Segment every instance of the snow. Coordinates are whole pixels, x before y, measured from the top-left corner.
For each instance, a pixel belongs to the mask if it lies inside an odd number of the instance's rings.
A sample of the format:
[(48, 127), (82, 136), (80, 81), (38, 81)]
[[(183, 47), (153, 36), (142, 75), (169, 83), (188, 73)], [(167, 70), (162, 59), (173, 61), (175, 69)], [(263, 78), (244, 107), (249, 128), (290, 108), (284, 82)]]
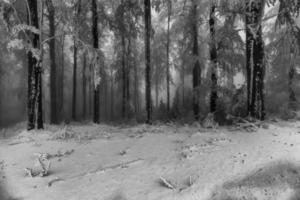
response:
[[(60, 126), (47, 126), (44, 131), (26, 132), (23, 125), (1, 131), (3, 136), (0, 140), (0, 183), (2, 183), (2, 200), (11, 198), (29, 200), (76, 199), (99, 200), (138, 200), (142, 199), (159, 200), (203, 200), (250, 199), (295, 200), (300, 198), (300, 122), (279, 122), (275, 124), (270, 124), (268, 129), (261, 129), (257, 132), (231, 131), (226, 127), (213, 130), (203, 129), (196, 125), (183, 125), (171, 124), (150, 126), (146, 125), (128, 126), (123, 125), (115, 126), (90, 124), (86, 125), (74, 124), (66, 127)], [(25, 177), (25, 168), (39, 169), (35, 162), (37, 153), (49, 153), (51, 164), (49, 175), (44, 177)], [(171, 190), (163, 184), (161, 178), (176, 188)], [(51, 187), (47, 184), (53, 180)]]

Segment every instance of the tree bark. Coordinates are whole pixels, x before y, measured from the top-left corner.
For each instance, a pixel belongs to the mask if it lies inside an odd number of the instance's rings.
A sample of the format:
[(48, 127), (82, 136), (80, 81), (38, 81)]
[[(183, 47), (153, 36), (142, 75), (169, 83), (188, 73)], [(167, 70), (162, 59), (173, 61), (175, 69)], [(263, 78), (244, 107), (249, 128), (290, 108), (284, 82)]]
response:
[(126, 98), (126, 60), (125, 62), (126, 56), (125, 58), (126, 54), (125, 37), (123, 33), (122, 35), (122, 39), (121, 37), (122, 43), (122, 82), (123, 80), (122, 87), (122, 117), (125, 118), (127, 114), (126, 113), (126, 103), (127, 105)]
[(76, 103), (77, 91), (77, 53), (76, 40), (74, 36), (74, 41), (73, 58), (73, 85), (72, 102), (72, 119), (75, 120), (76, 120), (76, 107), (77, 101)]
[(50, 63), (50, 123), (53, 124), (57, 124), (58, 122), (57, 109), (57, 78), (56, 80), (57, 74), (56, 58), (55, 47), (56, 47), (55, 42), (55, 31), (56, 33), (55, 26), (55, 8), (54, 8), (52, 0), (47, 0), (46, 2), (48, 10), (49, 28), (49, 39), (50, 37), (49, 43)]
[(83, 118), (86, 119), (86, 110), (87, 104), (86, 99), (87, 89), (86, 91), (87, 87), (86, 73), (87, 63), (87, 54), (86, 51), (83, 55), (83, 63), (82, 78), (82, 82), (83, 86), (82, 84), (83, 91), (82, 89), (83, 97)]
[(168, 12), (167, 29), (167, 72), (166, 76), (167, 86), (167, 112), (169, 116), (170, 108), (170, 64), (169, 59), (170, 43), (170, 21), (172, 10), (172, 1), (170, 0), (168, 0)]
[(114, 80), (113, 69), (111, 69), (111, 75), (110, 79), (111, 77), (111, 82), (110, 86), (111, 86), (110, 90), (111, 100), (111, 112), (110, 110), (111, 114), (111, 120), (115, 119), (114, 118)]
[(129, 116), (131, 111), (130, 98), (130, 79), (131, 67), (132, 61), (131, 50), (132, 46), (131, 43), (131, 39), (130, 35), (128, 39), (127, 54), (127, 58), (126, 75), (126, 107), (127, 111), (126, 115), (128, 115), (125, 117), (129, 118), (131, 116)]
[(145, 90), (146, 102), (146, 106), (147, 118), (146, 123), (151, 124), (152, 122), (152, 113), (151, 86), (151, 51), (150, 47), (151, 33), (151, 4), (150, 0), (144, 0), (145, 16), (144, 15), (145, 25), (145, 54), (146, 68), (145, 77), (146, 85)]
[(81, 10), (81, 0), (78, 0), (75, 6), (76, 11), (75, 12), (75, 23), (74, 27), (75, 31), (74, 40), (73, 61), (73, 87), (72, 106), (72, 118), (73, 120), (77, 120), (76, 112), (77, 102), (77, 56), (78, 52), (77, 43), (77, 37), (79, 37), (79, 29), (80, 29), (79, 25), (79, 21)]
[[(41, 67), (42, 63), (41, 62), (41, 57), (37, 58), (37, 55), (34, 55), (31, 50), (27, 53), (28, 63), (28, 99), (27, 103), (28, 115), (28, 120), (27, 129), (30, 130), (34, 129), (37, 124), (37, 129), (43, 129), (43, 120), (42, 97), (42, 82), (41, 71), (42, 73)], [(28, 16), (28, 25), (36, 27), (34, 28), (39, 29), (39, 25), (38, 8), (37, 0), (28, 0), (29, 11)], [(40, 36), (35, 33), (29, 33), (31, 41), (32, 47), (36, 49), (40, 49)]]
[(264, 51), (264, 45), (262, 35), (262, 20), (265, 3), (265, 1), (256, 0), (252, 1), (247, 0), (246, 3), (246, 53), (247, 61), (246, 61), (248, 92), (247, 90), (248, 98), (248, 112), (250, 116), (260, 120), (264, 120), (265, 116), (264, 93), (264, 80), (265, 74)]
[(193, 0), (193, 4), (192, 15), (193, 16), (192, 23), (192, 27), (193, 47), (193, 56), (195, 60), (195, 62), (193, 70), (193, 110), (195, 119), (198, 120), (200, 119), (200, 115), (199, 98), (199, 92), (201, 81), (201, 69), (199, 59), (198, 39), (198, 35), (197, 16), (198, 18), (197, 11), (197, 5)]
[[(98, 62), (99, 64), (99, 59), (98, 52), (96, 52), (96, 63), (94, 71), (95, 70), (96, 70), (94, 75), (94, 111), (93, 122), (99, 124), (100, 122), (100, 117), (99, 113), (100, 109), (100, 70), (96, 69)], [(98, 21), (97, 4), (96, 0), (92, 0), (92, 8), (91, 6), (92, 14), (92, 28), (93, 42), (93, 46), (95, 51), (98, 51), (99, 47)], [(97, 70), (99, 73), (96, 72)], [(96, 81), (95, 79), (96, 77)]]
[(62, 121), (64, 118), (65, 113), (64, 112), (64, 71), (65, 66), (64, 51), (65, 39), (65, 35), (63, 35), (61, 39), (61, 70), (60, 74), (59, 87), (58, 86), (59, 92), (59, 111), (60, 119), (58, 120)]
[(217, 50), (216, 46), (215, 29), (215, 5), (212, 5), (211, 7), (209, 24), (210, 26), (211, 45), (210, 50), (211, 71), (211, 86), (210, 105), (210, 111), (211, 113), (215, 113), (216, 112), (217, 102), (217, 97), (218, 99), (217, 92)]
[(158, 69), (156, 68), (158, 68), (156, 65), (155, 80), (155, 103), (156, 111), (158, 111), (159, 103), (159, 86)]
[(291, 62), (290, 65), (288, 80), (289, 97), (289, 109), (294, 110), (298, 109), (296, 107), (297, 100), (295, 92), (293, 88), (293, 83), (295, 75), (295, 67), (293, 62), (291, 61), (295, 59), (293, 55), (295, 53), (289, 53), (291, 54), (290, 57)]

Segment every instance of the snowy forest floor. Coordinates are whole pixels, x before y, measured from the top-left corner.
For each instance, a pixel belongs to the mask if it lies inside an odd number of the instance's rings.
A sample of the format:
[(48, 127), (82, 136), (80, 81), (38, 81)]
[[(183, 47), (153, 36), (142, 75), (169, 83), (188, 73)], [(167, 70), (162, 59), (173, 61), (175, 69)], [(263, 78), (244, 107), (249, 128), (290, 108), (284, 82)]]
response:
[[(215, 130), (203, 129), (195, 125), (179, 125), (173, 124), (148, 126), (144, 125), (131, 126), (87, 125), (74, 124), (66, 127), (60, 126), (48, 126), (42, 131), (27, 132), (24, 125), (15, 126), (14, 128), (4, 129), (0, 133), (0, 199), (31, 200), (68, 200), (72, 199), (85, 200), (142, 200), (146, 199), (155, 200), (234, 200), (241, 199), (248, 200), (252, 199), (289, 200), (300, 200), (300, 122), (278, 122), (269, 125), (268, 129), (260, 129), (256, 132), (236, 131), (231, 131), (229, 127), (219, 128)], [(31, 168), (34, 172), (41, 169), (36, 163), (38, 153), (45, 153), (51, 162), (49, 174), (43, 177), (31, 177), (25, 176), (25, 168)]]

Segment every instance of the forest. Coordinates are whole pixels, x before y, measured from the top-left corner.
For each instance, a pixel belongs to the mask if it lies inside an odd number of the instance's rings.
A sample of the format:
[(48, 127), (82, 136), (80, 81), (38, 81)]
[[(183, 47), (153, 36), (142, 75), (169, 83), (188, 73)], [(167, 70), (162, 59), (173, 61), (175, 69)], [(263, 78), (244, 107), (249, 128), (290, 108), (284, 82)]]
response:
[(148, 199), (246, 200), (259, 199), (300, 200), (300, 103), (300, 0), (0, 0), (0, 200), (19, 199), (99, 199), (103, 200)]

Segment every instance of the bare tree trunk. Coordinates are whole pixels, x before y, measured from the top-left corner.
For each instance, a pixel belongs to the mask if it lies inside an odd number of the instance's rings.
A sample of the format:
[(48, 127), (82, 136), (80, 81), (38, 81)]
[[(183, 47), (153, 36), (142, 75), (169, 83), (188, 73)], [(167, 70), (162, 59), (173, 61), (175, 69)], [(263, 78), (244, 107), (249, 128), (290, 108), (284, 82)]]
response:
[(57, 108), (58, 103), (57, 102), (57, 78), (56, 80), (57, 74), (56, 58), (55, 47), (56, 47), (55, 40), (55, 31), (56, 33), (55, 26), (55, 8), (54, 8), (52, 0), (47, 0), (46, 2), (48, 10), (49, 16), (48, 14), (49, 24), (49, 38), (50, 38), (49, 42), (50, 62), (50, 113), (50, 123), (52, 124), (56, 124), (58, 123)]
[(157, 70), (158, 70), (156, 66), (155, 81), (155, 103), (156, 111), (158, 111), (159, 103), (159, 85), (158, 78), (158, 74)]
[(122, 66), (122, 117), (125, 118), (126, 116), (126, 72), (125, 55), (125, 38), (126, 37), (122, 36)]
[(215, 29), (215, 6), (214, 3), (211, 7), (209, 24), (210, 26), (211, 45), (210, 50), (211, 70), (211, 86), (210, 105), (210, 111), (211, 113), (215, 113), (216, 112), (217, 102), (217, 97), (218, 99), (217, 92), (217, 50), (216, 46)]
[(170, 108), (170, 65), (169, 58), (170, 42), (170, 21), (172, 10), (172, 1), (170, 0), (168, 0), (168, 14), (167, 31), (167, 77), (166, 75), (167, 81), (167, 112), (169, 116)]
[[(35, 57), (30, 50), (27, 55), (28, 59), (28, 100), (27, 104), (28, 112), (28, 122), (27, 129), (30, 130), (34, 129), (36, 124), (38, 129), (43, 129), (43, 120), (42, 97), (42, 91), (41, 64), (41, 60)], [(29, 13), (28, 13), (30, 20), (28, 24), (35, 27), (35, 28), (39, 29), (38, 7), (37, 0), (27, 0), (29, 7)], [(41, 48), (40, 43), (40, 36), (35, 33), (29, 33), (33, 48), (39, 49)]]
[(112, 91), (110, 91), (111, 97), (111, 120), (115, 119), (114, 118), (114, 78), (113, 71), (111, 68), (111, 78), (110, 76), (111, 80), (111, 86), (110, 90)]
[(86, 111), (87, 103), (86, 99), (87, 89), (86, 91), (87, 87), (86, 74), (87, 62), (87, 58), (86, 51), (83, 55), (83, 63), (82, 78), (83, 96), (83, 118), (86, 119)]
[(74, 43), (74, 49), (73, 54), (74, 52), (73, 63), (73, 87), (72, 106), (72, 119), (75, 120), (76, 120), (77, 115), (76, 117), (77, 95), (77, 56), (78, 52), (77, 45), (77, 38), (75, 37), (79, 37), (79, 21), (81, 9), (81, 0), (78, 0), (76, 7), (75, 5), (76, 10), (75, 17), (75, 28)]
[(131, 45), (131, 38), (130, 35), (128, 39), (127, 54), (127, 59), (126, 76), (126, 105), (127, 113), (126, 112), (127, 118), (131, 117), (129, 115), (131, 111), (130, 96), (130, 80), (131, 66), (132, 62), (131, 49), (132, 48)]
[(108, 79), (106, 72), (104, 72), (104, 120), (107, 120), (108, 119), (107, 115), (108, 117), (108, 82), (107, 77)]
[(182, 64), (182, 105), (184, 108), (185, 104), (185, 68), (183, 62)]
[(138, 71), (137, 67), (136, 58), (134, 58), (134, 105), (135, 109), (134, 107), (135, 116), (137, 119), (138, 107), (138, 84), (139, 80), (138, 75)]
[[(93, 119), (94, 123), (100, 123), (100, 117), (99, 113), (100, 109), (100, 70), (96, 69), (95, 70), (99, 71), (99, 74), (95, 73), (94, 76), (95, 76), (97, 80), (94, 80), (94, 115)], [(92, 0), (92, 26), (93, 42), (93, 46), (95, 51), (97, 51), (99, 48), (99, 42), (98, 25), (98, 21), (97, 4), (96, 0)], [(96, 55), (97, 53), (96, 65), (95, 65), (96, 67), (99, 62), (99, 57), (97, 52)]]
[(93, 119), (93, 98), (92, 96), (94, 95), (92, 95), (94, 91), (93, 76), (93, 67), (91, 62), (89, 65), (89, 113), (90, 119)]
[(152, 116), (151, 89), (151, 51), (150, 47), (151, 33), (151, 4), (150, 0), (144, 0), (145, 16), (145, 51), (146, 71), (145, 76), (146, 86), (145, 90), (146, 100), (146, 106), (147, 118), (146, 123), (151, 124), (152, 122)]
[(289, 72), (288, 82), (289, 96), (289, 108), (292, 110), (296, 110), (296, 106), (297, 100), (295, 92), (293, 88), (293, 84), (295, 73), (295, 67), (293, 62), (291, 61), (294, 60), (295, 59), (293, 55), (295, 53), (291, 53), (290, 60), (291, 60)]
[(61, 122), (64, 118), (65, 113), (64, 112), (64, 70), (65, 66), (64, 61), (65, 63), (64, 54), (64, 47), (65, 41), (64, 43), (65, 37), (65, 35), (63, 35), (61, 41), (61, 69), (59, 85), (59, 98), (60, 96), (59, 105), (60, 120)]
[(73, 59), (73, 85), (72, 102), (72, 119), (75, 120), (76, 120), (76, 104), (77, 88), (77, 53), (76, 40), (74, 36), (74, 42)]
[(201, 69), (199, 61), (198, 37), (198, 33), (197, 18), (198, 17), (197, 12), (197, 5), (193, 0), (193, 11), (192, 9), (193, 15), (192, 14), (193, 18), (192, 28), (193, 32), (192, 31), (193, 37), (193, 54), (195, 61), (194, 67), (193, 70), (193, 106), (194, 116), (196, 120), (199, 120), (200, 118), (199, 96), (199, 92), (201, 81)]
[(264, 51), (264, 45), (262, 35), (262, 20), (265, 3), (265, 1), (256, 0), (252, 1), (247, 0), (246, 3), (246, 42), (247, 70), (247, 74), (248, 92), (248, 101), (249, 107), (248, 113), (253, 117), (257, 119), (264, 120), (265, 116), (264, 93), (264, 78), (265, 74)]

